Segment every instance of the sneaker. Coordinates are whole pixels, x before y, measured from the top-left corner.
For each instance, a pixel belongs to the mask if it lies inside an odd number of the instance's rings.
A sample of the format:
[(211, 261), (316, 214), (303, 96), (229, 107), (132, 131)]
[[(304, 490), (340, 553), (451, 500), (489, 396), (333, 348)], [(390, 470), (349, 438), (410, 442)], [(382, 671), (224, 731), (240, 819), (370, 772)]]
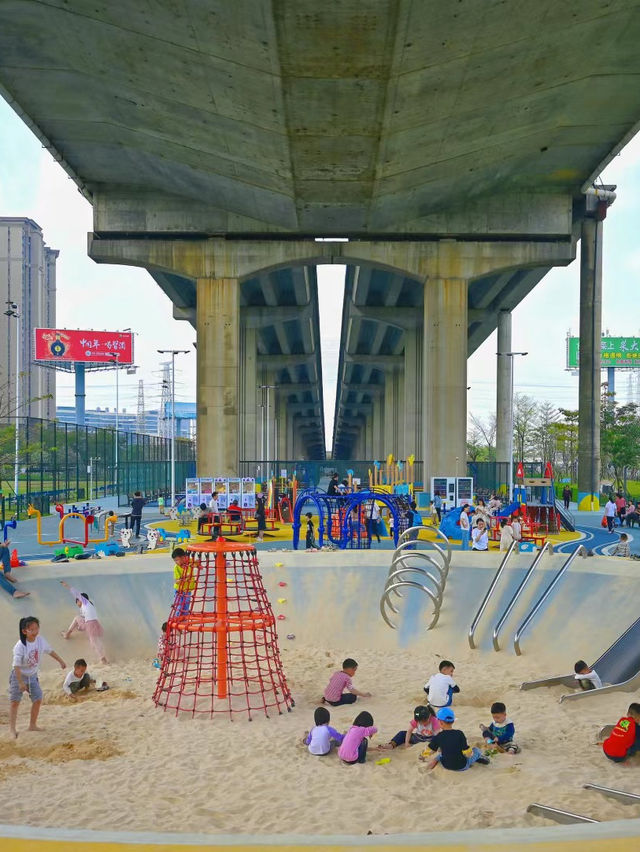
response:
[(491, 764), (489, 758), (485, 757), (481, 757), (477, 758), (476, 763), (478, 763), (483, 765), (487, 765)]

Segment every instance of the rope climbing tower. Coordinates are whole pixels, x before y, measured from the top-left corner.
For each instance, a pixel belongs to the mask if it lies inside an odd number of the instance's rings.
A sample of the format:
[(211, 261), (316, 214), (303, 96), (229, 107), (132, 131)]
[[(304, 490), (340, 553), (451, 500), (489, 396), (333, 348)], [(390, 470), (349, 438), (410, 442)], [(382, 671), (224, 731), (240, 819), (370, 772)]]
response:
[(290, 711), (294, 704), (284, 675), (278, 646), (275, 618), (264, 588), (254, 545), (219, 541), (191, 545), (186, 548), (189, 561), (182, 574), (167, 623), (164, 651), (159, 661), (160, 671), (153, 698), (155, 704), (178, 715), (215, 715), (225, 713), (232, 719), (238, 714), (246, 714), (251, 721), (253, 712), (262, 711), (268, 718), (270, 710)]

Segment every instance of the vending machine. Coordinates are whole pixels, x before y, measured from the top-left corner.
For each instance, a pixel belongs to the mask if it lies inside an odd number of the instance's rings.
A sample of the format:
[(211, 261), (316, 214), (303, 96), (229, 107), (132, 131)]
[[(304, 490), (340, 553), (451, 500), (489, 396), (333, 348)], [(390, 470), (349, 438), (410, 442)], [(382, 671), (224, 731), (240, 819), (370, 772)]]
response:
[(446, 510), (472, 503), (473, 493), (473, 477), (438, 476), (431, 478), (431, 501), (438, 493), (442, 501), (442, 509)]

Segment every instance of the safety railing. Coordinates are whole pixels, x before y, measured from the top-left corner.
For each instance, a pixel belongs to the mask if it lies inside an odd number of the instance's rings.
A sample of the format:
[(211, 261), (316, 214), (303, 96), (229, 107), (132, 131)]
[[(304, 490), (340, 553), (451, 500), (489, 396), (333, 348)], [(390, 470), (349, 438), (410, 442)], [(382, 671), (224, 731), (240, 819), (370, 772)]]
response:
[(397, 615), (399, 610), (392, 601), (391, 594), (402, 599), (404, 590), (414, 588), (421, 590), (429, 597), (433, 604), (434, 610), (432, 618), (426, 629), (432, 629), (438, 623), (446, 581), (451, 561), (451, 546), (446, 536), (438, 530), (438, 534), (444, 543), (445, 547), (435, 542), (418, 540), (417, 535), (424, 527), (413, 527), (403, 532), (399, 539), (398, 546), (394, 552), (383, 592), (380, 601), (380, 612), (386, 624), (395, 630), (396, 626), (391, 619), (387, 610)]
[(587, 550), (583, 545), (579, 545), (570, 555), (558, 571), (543, 593), (535, 603), (526, 617), (520, 626), (516, 631), (514, 638), (514, 650), (517, 655), (521, 655), (520, 640), (522, 635), (542, 606), (551, 594), (556, 586), (579, 553), (584, 559), (587, 555)]
[(472, 650), (476, 648), (474, 637), (477, 627), (498, 584), (504, 570), (512, 554), (517, 551), (517, 542), (513, 541), (504, 556), (489, 587), (489, 588), (475, 616), (469, 629), (468, 638), (469, 644)]
[(500, 648), (498, 639), (501, 629), (508, 618), (516, 603), (532, 576), (535, 570), (545, 553), (552, 550), (551, 544), (547, 540), (536, 556), (522, 581), (516, 590), (499, 620), (494, 628), (492, 637), (494, 650), (499, 652)]

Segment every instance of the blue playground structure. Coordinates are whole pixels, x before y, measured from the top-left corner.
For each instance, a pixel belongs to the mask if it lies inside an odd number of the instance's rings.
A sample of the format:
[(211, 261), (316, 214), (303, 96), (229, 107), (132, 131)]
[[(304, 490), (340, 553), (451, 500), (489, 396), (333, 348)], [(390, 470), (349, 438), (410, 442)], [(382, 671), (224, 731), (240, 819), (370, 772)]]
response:
[(298, 494), (293, 513), (293, 548), (298, 549), (300, 533), (302, 509), (310, 503), (314, 505), (319, 519), (317, 533), (318, 546), (322, 547), (326, 539), (341, 549), (368, 549), (371, 544), (370, 527), (369, 522), (374, 501), (387, 507), (393, 520), (394, 543), (397, 547), (398, 538), (409, 525), (409, 496), (374, 490), (360, 491), (345, 495), (329, 495), (324, 491), (316, 489), (306, 489)]

